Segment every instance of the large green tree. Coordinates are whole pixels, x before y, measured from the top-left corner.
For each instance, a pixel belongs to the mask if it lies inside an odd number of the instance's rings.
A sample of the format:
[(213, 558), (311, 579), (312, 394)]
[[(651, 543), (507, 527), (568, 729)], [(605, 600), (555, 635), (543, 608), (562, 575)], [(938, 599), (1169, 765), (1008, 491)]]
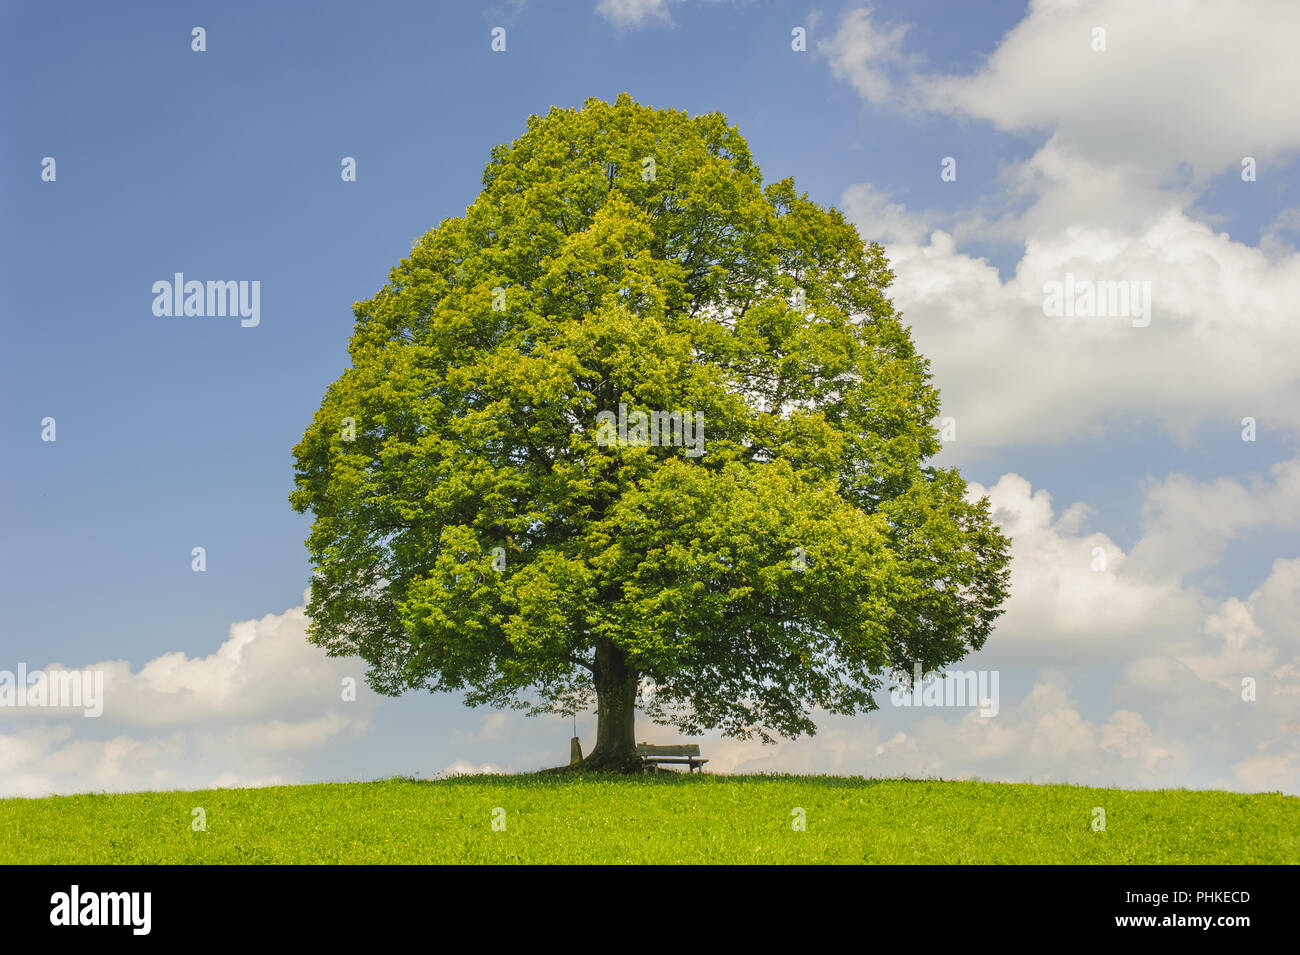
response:
[[(711, 727), (741, 737), (813, 733), (812, 713), (869, 711), (885, 680), (950, 664), (984, 643), (1006, 594), (1008, 544), (957, 472), (925, 465), (937, 451), (938, 397), (927, 366), (885, 294), (892, 275), (879, 245), (867, 246), (838, 211), (813, 204), (787, 179), (765, 185), (744, 140), (724, 117), (645, 108), (625, 95), (531, 118), (521, 138), (494, 149), (474, 204), (420, 238), (377, 295), (356, 305), (349, 366), (329, 388), (296, 453), (295, 509), (312, 512), (310, 638), (333, 654), (362, 656), (376, 691), (464, 690), (468, 702), (559, 713), (596, 702), (599, 733), (588, 766), (633, 768), (635, 710), (694, 734)], [(642, 441), (638, 414), (653, 415), (654, 435)], [(606, 423), (621, 414), (627, 436)]]

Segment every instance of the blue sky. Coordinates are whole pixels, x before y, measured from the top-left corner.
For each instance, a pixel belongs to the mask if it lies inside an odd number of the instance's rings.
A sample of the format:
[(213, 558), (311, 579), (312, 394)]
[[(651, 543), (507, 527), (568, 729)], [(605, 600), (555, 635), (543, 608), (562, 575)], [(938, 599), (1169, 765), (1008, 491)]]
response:
[[(1015, 596), (1004, 626), (970, 665), (1001, 670), (1002, 714), (990, 721), (885, 708), (866, 718), (829, 720), (818, 739), (770, 748), (711, 740), (720, 769), (780, 768), (1267, 789), (1299, 789), (1297, 632), (1284, 610), (1298, 606), (1296, 387), (1300, 123), (1281, 106), (1296, 67), (1258, 22), (1295, 13), (1270, 2), (1170, 19), (1120, 4), (892, 3), (807, 6), (731, 2), (527, 3), (484, 8), (437, 4), (6, 4), (3, 11), (4, 314), (0, 363), (4, 465), (0, 478), (0, 669), (118, 662), (119, 692), (159, 693), (158, 709), (83, 721), (79, 715), (0, 711), (0, 793), (432, 774), (457, 764), (527, 770), (566, 758), (568, 726), (464, 708), (457, 697), (363, 698), (342, 708), (327, 698), (357, 663), (318, 660), (292, 632), (310, 574), (303, 545), (309, 519), (290, 511), (291, 449), (346, 359), (352, 302), (372, 296), (416, 237), (472, 202), (491, 147), (519, 136), (529, 114), (627, 92), (648, 105), (724, 113), (747, 139), (767, 179), (789, 176), (816, 201), (841, 208), (896, 261), (895, 299), (928, 356), (960, 436), (942, 453), (1022, 528)], [(1044, 277), (1088, 270), (1154, 282), (1152, 328), (1048, 326), (1034, 299)], [(150, 286), (178, 271), (190, 278), (260, 280), (262, 322), (154, 316)], [(248, 652), (219, 651), (238, 621), (250, 621)], [(1239, 676), (1260, 680), (1258, 701), (1237, 700)], [(1186, 699), (1206, 692), (1220, 709), (1189, 714)], [(1241, 156), (1258, 158), (1258, 180), (1241, 181)], [(1087, 565), (1099, 543), (1113, 562), (1101, 573)], [(1239, 439), (1244, 415), (1258, 418), (1258, 440)], [(358, 181), (340, 181), (342, 157), (356, 157)], [(956, 182), (939, 179), (943, 156), (958, 158)], [(1107, 29), (1108, 50), (1089, 50), (1090, 29)], [(808, 30), (808, 52), (790, 50), (794, 26)], [(490, 51), (492, 27), (507, 29), (507, 51)], [(207, 572), (191, 571), (192, 547), (206, 548)], [(57, 441), (40, 440), (44, 417), (57, 419)], [(41, 181), (42, 158), (55, 157), (57, 180)], [(206, 52), (191, 51), (193, 27), (206, 29)], [(1211, 74), (1210, 92), (1187, 79)]]

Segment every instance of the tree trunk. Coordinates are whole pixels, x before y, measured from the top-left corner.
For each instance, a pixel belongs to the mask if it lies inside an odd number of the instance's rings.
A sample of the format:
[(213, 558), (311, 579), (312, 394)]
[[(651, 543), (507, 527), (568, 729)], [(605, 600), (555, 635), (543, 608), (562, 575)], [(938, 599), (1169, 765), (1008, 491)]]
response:
[(596, 648), (594, 679), (597, 696), (597, 744), (581, 765), (585, 769), (594, 769), (612, 772), (641, 772), (641, 763), (635, 752), (635, 705), (640, 676), (630, 665), (624, 652), (618, 648), (602, 641)]

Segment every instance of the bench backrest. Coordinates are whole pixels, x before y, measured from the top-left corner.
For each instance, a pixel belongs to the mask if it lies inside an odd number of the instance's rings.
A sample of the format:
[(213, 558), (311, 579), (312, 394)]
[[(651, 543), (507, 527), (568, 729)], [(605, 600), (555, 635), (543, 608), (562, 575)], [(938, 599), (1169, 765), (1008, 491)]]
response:
[(636, 750), (637, 756), (700, 756), (700, 748), (697, 744), (661, 745), (637, 744)]

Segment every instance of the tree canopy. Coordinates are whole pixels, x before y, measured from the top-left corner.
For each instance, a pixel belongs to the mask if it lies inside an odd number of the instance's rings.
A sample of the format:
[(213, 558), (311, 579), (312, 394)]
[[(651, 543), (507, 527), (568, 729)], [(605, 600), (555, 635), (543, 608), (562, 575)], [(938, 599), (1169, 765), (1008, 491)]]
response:
[(926, 465), (938, 451), (939, 395), (906, 327), (885, 295), (892, 276), (880, 245), (865, 243), (840, 212), (812, 203), (788, 178), (765, 185), (745, 141), (722, 117), (643, 107), (626, 95), (531, 117), (521, 138), (493, 150), (474, 204), (421, 237), (375, 297), (356, 304), (349, 366), (332, 385), (298, 446), (293, 507), (312, 512), (310, 638), (332, 654), (362, 656), (372, 688), (390, 695), (417, 688), (465, 691), (467, 702), (564, 713), (595, 700), (600, 724), (593, 766), (628, 765), (635, 706), (690, 735), (712, 728), (739, 737), (811, 734), (816, 710), (847, 714), (871, 709), (885, 680), (948, 665), (984, 644), (1007, 593), (1008, 543), (955, 470)]

